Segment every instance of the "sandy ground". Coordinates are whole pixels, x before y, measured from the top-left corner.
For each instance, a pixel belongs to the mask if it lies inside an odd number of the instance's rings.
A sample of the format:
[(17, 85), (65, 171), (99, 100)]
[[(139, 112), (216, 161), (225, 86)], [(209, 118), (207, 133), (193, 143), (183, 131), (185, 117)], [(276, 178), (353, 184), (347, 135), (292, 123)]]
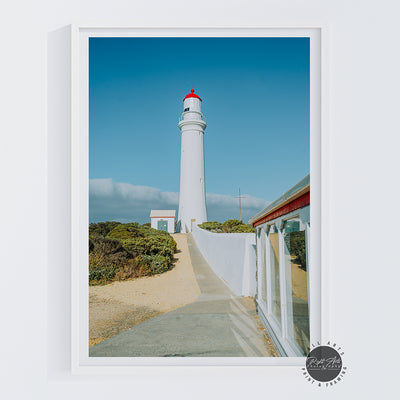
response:
[(192, 268), (186, 235), (182, 234), (173, 234), (174, 239), (177, 243), (178, 253), (174, 254), (177, 260), (173, 269), (163, 274), (128, 281), (118, 282), (103, 286), (89, 286), (89, 346), (92, 346), (121, 332), (156, 316), (178, 308), (194, 301), (201, 294)]

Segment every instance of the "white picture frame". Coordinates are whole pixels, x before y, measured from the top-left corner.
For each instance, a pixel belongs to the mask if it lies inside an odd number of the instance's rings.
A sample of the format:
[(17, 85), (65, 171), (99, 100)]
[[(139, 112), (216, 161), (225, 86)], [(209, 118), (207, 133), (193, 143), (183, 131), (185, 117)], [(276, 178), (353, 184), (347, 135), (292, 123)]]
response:
[(145, 366), (267, 366), (303, 366), (305, 361), (304, 357), (260, 358), (125, 358), (112, 357), (96, 358), (88, 356), (88, 289), (87, 266), (88, 243), (87, 239), (88, 219), (88, 185), (89, 181), (88, 160), (88, 37), (255, 37), (310, 37), (310, 135), (311, 205), (311, 223), (313, 227), (311, 231), (312, 255), (314, 262), (320, 262), (321, 268), (310, 279), (310, 284), (317, 288), (316, 298), (312, 299), (314, 312), (311, 316), (311, 344), (328, 337), (327, 332), (328, 309), (324, 296), (328, 287), (326, 276), (323, 272), (326, 261), (324, 257), (327, 244), (323, 239), (327, 229), (324, 186), (322, 177), (325, 171), (324, 164), (327, 152), (323, 134), (326, 128), (323, 104), (324, 90), (324, 73), (323, 41), (325, 29), (321, 27), (297, 27), (283, 28), (279, 27), (226, 29), (206, 28), (153, 28), (97, 27), (72, 25), (71, 29), (72, 63), (72, 84), (71, 107), (72, 112), (71, 189), (71, 226), (72, 234), (71, 241), (72, 307), (71, 358), (72, 372), (76, 374), (91, 373), (121, 374), (132, 373)]

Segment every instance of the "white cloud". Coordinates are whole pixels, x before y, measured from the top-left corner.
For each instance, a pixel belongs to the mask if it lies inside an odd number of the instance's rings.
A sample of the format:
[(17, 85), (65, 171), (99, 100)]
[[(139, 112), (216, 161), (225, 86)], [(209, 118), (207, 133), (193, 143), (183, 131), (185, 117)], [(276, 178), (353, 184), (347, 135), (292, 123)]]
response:
[[(164, 192), (156, 188), (145, 186), (134, 185), (127, 183), (114, 182), (112, 179), (92, 179), (89, 183), (90, 222), (117, 220), (122, 222), (135, 221), (142, 223), (150, 221), (149, 215), (152, 209), (173, 209), (178, 210), (179, 198), (179, 193), (171, 192)], [(224, 221), (233, 218), (239, 218), (239, 212), (238, 199), (231, 196), (208, 193), (206, 197), (208, 220)], [(245, 222), (269, 203), (264, 200), (247, 195), (242, 201), (242, 219)]]

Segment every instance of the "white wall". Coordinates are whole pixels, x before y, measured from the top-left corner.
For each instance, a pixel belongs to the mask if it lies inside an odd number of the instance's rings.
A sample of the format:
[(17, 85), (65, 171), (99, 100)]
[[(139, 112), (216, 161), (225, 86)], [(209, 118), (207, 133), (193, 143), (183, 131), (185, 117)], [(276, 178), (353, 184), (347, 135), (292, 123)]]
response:
[(157, 218), (153, 217), (152, 219), (151, 217), (151, 227), (155, 229), (158, 229), (158, 221), (166, 221), (168, 222), (168, 226), (167, 228), (169, 233), (174, 233), (175, 231), (175, 218)]
[(254, 233), (215, 233), (204, 230), (196, 226), (192, 232), (194, 238), (203, 256), (216, 274), (226, 282), (235, 294), (246, 296), (254, 296), (256, 289), (256, 253), (255, 249), (256, 239)]
[[(15, 400), (120, 399), (129, 397), (175, 399), (211, 399), (227, 396), (231, 399), (270, 397), (301, 399), (347, 399), (361, 394), (363, 399), (390, 398), (397, 391), (398, 319), (394, 318), (393, 307), (396, 303), (400, 276), (396, 253), (400, 214), (395, 212), (400, 194), (394, 175), (400, 168), (398, 122), (398, 94), (400, 90), (400, 54), (398, 50), (398, 27), (399, 3), (395, 1), (247, 0), (230, 2), (228, 13), (226, 1), (203, 0), (201, 5), (175, 0), (164, 1), (100, 0), (3, 1), (0, 15), (1, 47), (0, 79), (2, 110), (0, 121), (2, 188), (1, 262), (3, 273), (0, 301), (2, 305), (1, 354), (0, 372), (2, 397)], [(328, 335), (345, 349), (344, 361), (349, 368), (349, 376), (333, 388), (319, 389), (306, 382), (297, 367), (178, 368), (138, 368), (134, 376), (70, 376), (70, 303), (70, 167), (69, 94), (70, 64), (69, 41), (65, 27), (72, 22), (85, 24), (163, 27), (211, 27), (326, 26), (323, 45), (324, 64), (323, 71), (324, 91), (323, 112), (327, 127), (324, 131), (323, 145), (329, 149), (323, 158), (324, 178), (323, 216), (325, 225), (323, 240), (324, 273), (329, 279), (329, 289), (324, 295), (328, 304)], [(21, 232), (25, 232), (30, 239), (21, 242)], [(377, 211), (380, 218), (370, 218)], [(381, 220), (386, 221), (383, 231)]]
[(175, 233), (175, 218), (169, 218), (168, 221), (168, 232), (171, 233)]

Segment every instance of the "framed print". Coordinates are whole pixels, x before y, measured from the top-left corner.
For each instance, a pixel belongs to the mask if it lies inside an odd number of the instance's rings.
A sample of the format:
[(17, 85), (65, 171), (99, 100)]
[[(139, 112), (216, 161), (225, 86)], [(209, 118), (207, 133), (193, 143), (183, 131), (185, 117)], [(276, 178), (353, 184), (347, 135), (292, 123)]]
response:
[(73, 313), (72, 362), (74, 372), (129, 372), (141, 366), (202, 365), (303, 365), (313, 345), (323, 338), (323, 323), (327, 310), (323, 306), (322, 242), (321, 123), (321, 28), (181, 29), (92, 28), (73, 26), (72, 31), (72, 306)]

